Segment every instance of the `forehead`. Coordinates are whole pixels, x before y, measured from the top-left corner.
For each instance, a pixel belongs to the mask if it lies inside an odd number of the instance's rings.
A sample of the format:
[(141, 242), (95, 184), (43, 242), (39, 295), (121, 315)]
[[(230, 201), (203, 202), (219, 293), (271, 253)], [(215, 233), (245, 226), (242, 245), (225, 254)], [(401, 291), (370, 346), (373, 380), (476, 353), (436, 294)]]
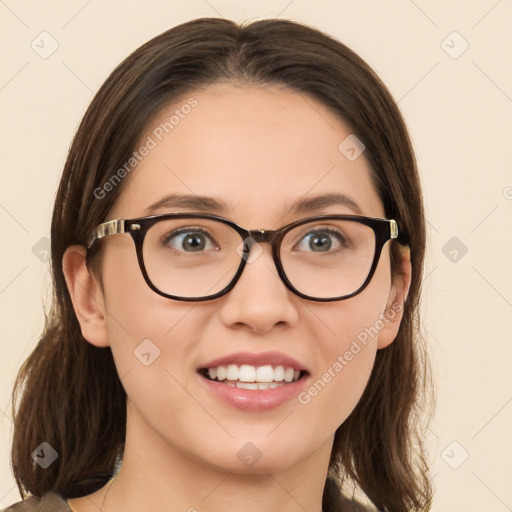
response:
[(189, 194), (218, 198), (229, 207), (226, 214), (241, 222), (254, 222), (261, 227), (286, 214), (292, 203), (305, 197), (331, 193), (342, 193), (353, 199), (365, 215), (383, 217), (382, 203), (370, 180), (369, 169), (363, 153), (360, 157), (351, 160), (338, 147), (352, 135), (349, 128), (319, 102), (307, 95), (276, 86), (253, 86), (229, 84), (216, 84), (199, 91), (192, 92), (183, 99), (164, 109), (148, 123), (148, 127), (135, 150), (148, 149), (139, 151), (138, 162), (123, 184), (123, 190), (110, 215), (120, 217), (139, 217), (149, 205), (170, 194)]

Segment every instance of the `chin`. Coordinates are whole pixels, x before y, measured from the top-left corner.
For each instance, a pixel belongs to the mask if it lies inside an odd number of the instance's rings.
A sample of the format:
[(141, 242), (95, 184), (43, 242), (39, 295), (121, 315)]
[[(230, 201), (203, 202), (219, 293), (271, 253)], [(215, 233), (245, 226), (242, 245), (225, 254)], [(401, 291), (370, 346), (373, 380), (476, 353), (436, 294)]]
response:
[[(308, 451), (304, 443), (304, 436), (288, 436), (284, 439), (277, 436), (267, 435), (271, 430), (266, 429), (263, 436), (247, 435), (242, 438), (233, 439), (223, 445), (223, 449), (206, 449), (208, 454), (216, 454), (207, 458), (202, 457), (203, 462), (219, 471), (240, 474), (266, 474), (284, 471), (297, 464), (318, 447), (312, 445)], [(303, 439), (299, 444), (297, 439)], [(301, 452), (297, 452), (300, 445)]]
[(276, 456), (278, 457), (271, 456), (270, 458), (262, 454), (258, 460), (255, 456), (252, 462), (248, 461), (233, 460), (232, 456), (229, 456), (225, 464), (213, 464), (213, 460), (206, 463), (211, 466), (219, 472), (241, 475), (265, 475), (282, 472), (288, 469), (298, 462), (297, 461), (291, 460), (283, 460), (283, 457)]

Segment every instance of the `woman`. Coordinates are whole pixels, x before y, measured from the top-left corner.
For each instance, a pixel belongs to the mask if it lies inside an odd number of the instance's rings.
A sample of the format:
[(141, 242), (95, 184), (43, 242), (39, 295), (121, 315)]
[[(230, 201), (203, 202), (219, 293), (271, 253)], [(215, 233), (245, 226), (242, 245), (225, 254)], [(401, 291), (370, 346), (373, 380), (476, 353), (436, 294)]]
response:
[(173, 28), (140, 47), (112, 73), (93, 100), (72, 143), (56, 199), (52, 224), (52, 263), (55, 299), (41, 340), (20, 371), (16, 385), (12, 465), (21, 496), (33, 495), (8, 510), (124, 511), (141, 510), (306, 510), (311, 511), (366, 510), (354, 500), (356, 493), (382, 511), (430, 510), (431, 490), (417, 416), (423, 395), (424, 369), (418, 311), (425, 237), (422, 197), (414, 157), (404, 123), (389, 93), (368, 66), (347, 47), (314, 29), (290, 21), (264, 20), (241, 26), (225, 19), (199, 19)]

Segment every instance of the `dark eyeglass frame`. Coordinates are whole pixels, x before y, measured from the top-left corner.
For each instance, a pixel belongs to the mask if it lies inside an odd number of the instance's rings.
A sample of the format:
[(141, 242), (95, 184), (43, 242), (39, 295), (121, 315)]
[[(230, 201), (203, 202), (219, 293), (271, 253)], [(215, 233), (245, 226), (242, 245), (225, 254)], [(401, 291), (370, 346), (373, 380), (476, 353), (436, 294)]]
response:
[[(88, 251), (95, 242), (109, 236), (124, 233), (130, 234), (134, 242), (139, 266), (146, 282), (153, 291), (162, 296), (170, 299), (188, 302), (199, 302), (213, 300), (222, 296), (232, 290), (240, 278), (248, 260), (251, 249), (255, 243), (267, 243), (271, 244), (273, 259), (279, 276), (288, 289), (301, 298), (318, 302), (328, 302), (344, 300), (352, 297), (362, 292), (369, 284), (375, 272), (384, 246), (387, 241), (399, 238), (398, 226), (396, 220), (350, 215), (323, 215), (306, 218), (286, 225), (277, 230), (266, 230), (262, 229), (246, 230), (230, 220), (217, 215), (200, 213), (170, 213), (130, 219), (116, 219), (104, 222), (94, 229), (88, 241), (87, 247)], [(230, 283), (223, 289), (215, 294), (198, 297), (185, 297), (168, 294), (158, 289), (152, 282), (146, 270), (143, 255), (143, 243), (148, 230), (155, 224), (161, 221), (172, 219), (189, 219), (189, 218), (213, 220), (229, 226), (239, 234), (244, 245), (244, 254), (241, 258), (240, 265)], [(373, 261), (367, 277), (363, 284), (355, 291), (347, 295), (329, 298), (319, 298), (304, 294), (295, 288), (288, 279), (284, 271), (279, 253), (281, 244), (284, 237), (289, 231), (304, 224), (330, 220), (343, 220), (359, 223), (370, 227), (375, 232), (375, 249)]]

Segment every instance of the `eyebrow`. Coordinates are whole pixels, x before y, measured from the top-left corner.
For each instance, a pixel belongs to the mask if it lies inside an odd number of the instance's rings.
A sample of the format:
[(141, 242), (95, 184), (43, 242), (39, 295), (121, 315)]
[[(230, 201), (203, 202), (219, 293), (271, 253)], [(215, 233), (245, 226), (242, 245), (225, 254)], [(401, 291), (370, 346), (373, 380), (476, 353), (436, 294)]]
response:
[(332, 206), (344, 206), (350, 209), (355, 213), (362, 216), (362, 211), (358, 204), (351, 198), (345, 194), (337, 193), (329, 193), (306, 198), (302, 198), (293, 204), (291, 208), (292, 213), (298, 214), (301, 213), (310, 213), (319, 211)]
[[(149, 215), (160, 209), (167, 209), (180, 208), (187, 209), (199, 212), (212, 213), (225, 213), (228, 209), (226, 203), (218, 199), (206, 196), (179, 194), (175, 193), (164, 197), (147, 207), (144, 211), (144, 215)], [(289, 209), (292, 214), (297, 214), (312, 213), (320, 211), (331, 206), (343, 206), (350, 209), (358, 215), (362, 215), (362, 211), (358, 204), (351, 198), (345, 194), (337, 193), (329, 193), (310, 197), (302, 198), (293, 203)]]
[(150, 214), (159, 209), (168, 209), (179, 208), (188, 209), (200, 212), (213, 212), (218, 213), (227, 211), (227, 206), (223, 201), (210, 197), (194, 195), (176, 194), (171, 194), (157, 201), (145, 209), (144, 214)]

